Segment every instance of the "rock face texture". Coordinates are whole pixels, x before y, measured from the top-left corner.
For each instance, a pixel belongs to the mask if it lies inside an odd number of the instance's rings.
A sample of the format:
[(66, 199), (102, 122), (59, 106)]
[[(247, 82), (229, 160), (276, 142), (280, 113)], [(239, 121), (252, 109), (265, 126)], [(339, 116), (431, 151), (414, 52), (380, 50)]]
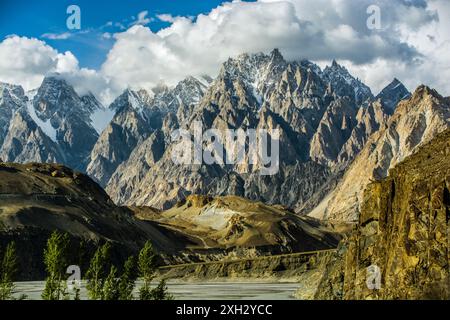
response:
[[(118, 196), (127, 198), (131, 196), (134, 187), (141, 182), (147, 172), (156, 162), (160, 160), (164, 152), (166, 140), (167, 140), (161, 130), (157, 130), (151, 134), (150, 137), (138, 145), (131, 153), (127, 160), (121, 163), (114, 172), (109, 181), (107, 190), (109, 195), (113, 198), (120, 197)], [(110, 186), (119, 186), (118, 188)]]
[(425, 86), (421, 86), (414, 93), (410, 99), (403, 101), (398, 105), (394, 114), (390, 117), (385, 126), (371, 136), (365, 146), (345, 173), (338, 186), (330, 193), (326, 209), (315, 213), (315, 217), (338, 221), (358, 221), (364, 188), (372, 181), (386, 177), (390, 169), (410, 155), (416, 152), (419, 147), (433, 139), (436, 135), (450, 127), (450, 110), (449, 99), (441, 96), (435, 91)]
[(15, 161), (24, 163), (32, 161), (55, 163), (64, 163), (65, 157), (58, 144), (46, 135), (41, 128), (36, 123), (25, 109), (21, 108), (15, 112), (9, 126), (7, 134), (4, 139), (2, 148), (0, 152), (0, 157), (8, 161), (13, 158)]
[(334, 168), (334, 171), (344, 171), (352, 161), (353, 161), (363, 148), (371, 135), (380, 129), (380, 128), (385, 126), (389, 117), (389, 111), (386, 110), (382, 101), (378, 100), (370, 103), (364, 108), (360, 108), (356, 116), (356, 123), (348, 139), (340, 150), (337, 159), (337, 163)]
[[(331, 257), (315, 297), (322, 299), (450, 299), (450, 166), (450, 130), (447, 130), (425, 145), (417, 152), (390, 170), (388, 177), (369, 185), (365, 191), (357, 228), (346, 241), (341, 243), (339, 252)], [(380, 271), (381, 287), (377, 290), (369, 289), (367, 285), (369, 266), (377, 266)]]
[(24, 92), (22, 87), (8, 84), (0, 82), (0, 146), (2, 145), (6, 135), (12, 118), (16, 110), (24, 106), (26, 100)]
[(392, 82), (381, 91), (375, 98), (381, 100), (385, 107), (392, 113), (399, 102), (406, 99), (410, 98), (411, 94), (406, 88), (399, 80), (395, 78)]
[[(164, 209), (169, 208), (189, 194), (236, 195), (273, 204), (279, 203), (292, 207), (303, 207), (307, 200), (320, 197), (314, 195), (344, 170), (364, 146), (369, 136), (385, 123), (388, 115), (381, 101), (376, 102), (369, 88), (350, 75), (347, 70), (336, 63), (323, 71), (316, 65), (308, 61), (286, 62), (277, 49), (268, 54), (244, 54), (228, 60), (224, 63), (218, 76), (211, 84), (197, 104), (190, 108), (179, 108), (176, 116), (166, 117), (159, 133), (149, 137), (133, 151), (131, 156), (119, 166), (105, 188), (116, 203), (146, 205)], [(251, 157), (246, 157), (243, 164), (188, 165), (175, 165), (171, 157), (174, 146), (169, 134), (177, 128), (192, 130), (196, 122), (201, 122), (204, 129), (278, 129), (280, 133), (280, 149), (279, 170), (275, 175), (263, 176), (259, 175), (260, 165), (251, 165)], [(150, 156), (146, 158), (146, 151), (151, 150)]]
[(1, 153), (5, 161), (26, 162), (55, 162), (62, 163), (79, 170), (85, 170), (89, 153), (98, 137), (98, 134), (93, 125), (91, 116), (103, 108), (92, 94), (80, 97), (68, 83), (57, 75), (53, 75), (45, 78), (39, 88), (26, 95), (20, 87), (5, 86), (10, 89), (3, 90), (3, 105), (0, 115), (0, 123), (5, 123), (0, 133)]
[(55, 142), (45, 134), (41, 127), (37, 125), (28, 111), (30, 103), (22, 88), (18, 86), (1, 83), (0, 88), (0, 157), (6, 161), (14, 160), (19, 162), (36, 161), (42, 162), (63, 161), (63, 156)]
[(106, 185), (112, 174), (121, 163), (126, 160), (137, 144), (148, 136), (153, 129), (150, 125), (152, 113), (149, 106), (143, 101), (142, 96), (132, 90), (127, 90), (113, 102), (110, 108), (116, 112), (114, 117), (101, 134), (93, 148), (90, 157), (90, 161), (87, 167), (87, 173), (102, 185)]
[[(193, 104), (197, 103), (203, 95), (207, 86), (194, 77), (188, 77), (172, 89), (162, 86), (156, 88), (150, 93), (144, 90), (137, 91), (127, 90), (110, 105), (109, 109), (114, 111), (115, 115), (111, 121), (101, 134), (90, 153), (90, 161), (87, 167), (87, 173), (105, 187), (120, 165), (120, 168), (113, 181), (117, 181), (117, 176), (130, 175), (121, 169), (125, 168), (122, 164), (128, 160), (133, 152), (134, 157), (127, 162), (145, 169), (137, 162), (130, 162), (137, 159), (137, 152), (135, 148), (139, 147), (141, 152), (148, 152), (140, 145), (156, 131), (160, 132), (163, 124), (170, 128), (169, 119), (176, 118), (174, 114), (183, 114), (183, 117), (188, 117)], [(151, 144), (162, 144), (158, 148), (164, 148), (164, 141), (152, 139)], [(143, 175), (145, 171), (138, 172), (134, 170), (137, 175)], [(151, 149), (150, 142), (146, 142), (145, 146)]]
[(373, 95), (369, 87), (364, 84), (358, 79), (351, 76), (345, 67), (341, 66), (333, 59), (332, 65), (325, 68), (323, 73), (325, 78), (330, 82), (336, 93), (340, 96), (348, 96), (358, 104), (361, 104), (373, 98)]
[(89, 153), (98, 138), (98, 134), (91, 122), (90, 117), (100, 106), (93, 96), (84, 99), (78, 95), (72, 87), (64, 80), (57, 77), (46, 77), (33, 99), (33, 107), (37, 116), (40, 120), (49, 124), (49, 130), (53, 129), (55, 136), (55, 142), (57, 142), (65, 158), (64, 163), (72, 168), (80, 170), (85, 170), (86, 162)]
[(318, 128), (311, 141), (310, 157), (315, 162), (330, 166), (335, 162), (343, 146), (349, 139), (356, 124), (356, 115), (358, 111), (354, 104), (348, 99), (338, 99), (328, 107), (323, 116)]

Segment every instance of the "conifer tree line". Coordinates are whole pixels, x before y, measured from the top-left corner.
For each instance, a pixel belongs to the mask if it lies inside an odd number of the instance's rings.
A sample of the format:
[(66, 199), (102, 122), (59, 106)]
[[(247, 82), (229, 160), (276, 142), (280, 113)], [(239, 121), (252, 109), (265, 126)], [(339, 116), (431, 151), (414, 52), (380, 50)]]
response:
[[(152, 287), (152, 282), (155, 278), (158, 257), (153, 248), (151, 242), (147, 241), (137, 257), (131, 256), (124, 262), (121, 273), (111, 261), (110, 256), (111, 246), (108, 242), (98, 247), (92, 257), (85, 278), (88, 298), (92, 300), (169, 300), (174, 298), (169, 294), (165, 281), (161, 280), (157, 285)], [(68, 275), (66, 271), (69, 264), (69, 234), (54, 231), (48, 239), (44, 253), (44, 263), (47, 276), (45, 282), (45, 286), (41, 296), (45, 300), (80, 300), (80, 287), (75, 285), (70, 289), (68, 285)], [(13, 295), (15, 290), (14, 279), (18, 269), (15, 245), (12, 241), (2, 253), (0, 250), (0, 300), (10, 300), (15, 299)], [(137, 286), (135, 282), (141, 278), (142, 284), (135, 293)], [(18, 298), (25, 299), (26, 295)]]
[(17, 260), (16, 256), (15, 243), (11, 241), (7, 246), (4, 252), (0, 252), (0, 300), (9, 300), (13, 299), (13, 294), (15, 286), (13, 282), (15, 274), (17, 273)]

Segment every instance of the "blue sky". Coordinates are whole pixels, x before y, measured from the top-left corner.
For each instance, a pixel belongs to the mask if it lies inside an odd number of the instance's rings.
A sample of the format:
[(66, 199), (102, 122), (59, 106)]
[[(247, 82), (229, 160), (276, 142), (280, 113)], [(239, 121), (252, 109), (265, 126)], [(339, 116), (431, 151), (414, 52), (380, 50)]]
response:
[[(106, 32), (114, 33), (126, 30), (120, 28), (119, 23), (127, 29), (136, 18), (139, 12), (148, 11), (147, 17), (151, 20), (147, 25), (154, 33), (170, 24), (155, 18), (159, 14), (170, 14), (174, 16), (196, 16), (201, 13), (208, 13), (211, 9), (216, 7), (224, 1), (218, 0), (197, 0), (193, 1), (181, 0), (129, 0), (125, 1), (91, 0), (42, 0), (38, 1), (20, 0), (0, 0), (0, 39), (3, 40), (7, 36), (13, 34), (41, 39), (60, 52), (71, 51), (78, 59), (81, 67), (98, 69), (105, 60), (106, 55), (114, 43), (114, 39), (106, 39), (100, 35)], [(67, 7), (73, 4), (78, 5), (81, 10), (81, 32), (75, 32), (67, 29), (66, 21), (69, 16), (66, 12)], [(70, 38), (62, 40), (53, 40), (41, 36), (45, 34), (61, 34), (67, 32), (73, 33)], [(109, 22), (113, 22), (113, 26), (105, 26)]]

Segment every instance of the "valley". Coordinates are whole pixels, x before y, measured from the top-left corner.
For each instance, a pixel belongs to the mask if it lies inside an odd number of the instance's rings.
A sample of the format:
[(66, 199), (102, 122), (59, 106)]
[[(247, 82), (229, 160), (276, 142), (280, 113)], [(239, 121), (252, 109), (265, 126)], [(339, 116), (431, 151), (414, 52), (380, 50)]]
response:
[(83, 241), (87, 254), (97, 243), (107, 241), (113, 244), (113, 257), (118, 261), (131, 254), (135, 254), (145, 241), (150, 239), (162, 258), (161, 264), (175, 264), (206, 261), (228, 260), (239, 258), (254, 258), (266, 255), (326, 249), (336, 247), (340, 236), (313, 219), (298, 217), (285, 209), (272, 207), (237, 197), (211, 198), (203, 196), (191, 196), (173, 208), (162, 212), (155, 209), (138, 207), (117, 207), (100, 187), (85, 175), (59, 165), (41, 164), (31, 164), (23, 165), (7, 163), (0, 163), (0, 238), (3, 245), (13, 240), (18, 247), (20, 263), (28, 267), (21, 269), (21, 280), (39, 280), (44, 273), (41, 257), (48, 236), (54, 230), (65, 232), (71, 237), (74, 247), (73, 259), (75, 263), (81, 253), (75, 244)]

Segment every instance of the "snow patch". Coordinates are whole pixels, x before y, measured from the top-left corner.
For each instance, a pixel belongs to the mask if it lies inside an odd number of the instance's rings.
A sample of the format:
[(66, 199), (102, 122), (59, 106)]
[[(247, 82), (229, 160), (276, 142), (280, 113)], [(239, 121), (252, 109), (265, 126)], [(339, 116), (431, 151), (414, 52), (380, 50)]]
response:
[(38, 89), (34, 89), (27, 91), (25, 94), (28, 99), (30, 100), (28, 101), (33, 101), (34, 98), (38, 92)]
[(204, 211), (198, 216), (193, 220), (198, 224), (204, 226), (209, 227), (215, 230), (222, 230), (228, 225), (229, 221), (234, 215), (239, 213), (229, 209), (225, 209), (213, 207), (210, 207)]
[(57, 132), (55, 128), (51, 125), (50, 120), (44, 121), (40, 119), (37, 115), (33, 105), (32, 101), (28, 101), (26, 105), (27, 106), (27, 110), (32, 119), (41, 129), (52, 141), (57, 142)]
[(206, 89), (210, 87), (212, 82), (205, 78), (206, 77), (200, 76), (202, 77), (193, 77), (205, 87), (202, 89)]
[(394, 86), (393, 90), (396, 89), (401, 86), (401, 83), (399, 82)]
[(145, 104), (140, 98), (137, 94), (136, 92), (130, 90), (128, 93), (128, 100), (134, 110), (141, 115), (143, 115), (144, 107), (145, 109)]

